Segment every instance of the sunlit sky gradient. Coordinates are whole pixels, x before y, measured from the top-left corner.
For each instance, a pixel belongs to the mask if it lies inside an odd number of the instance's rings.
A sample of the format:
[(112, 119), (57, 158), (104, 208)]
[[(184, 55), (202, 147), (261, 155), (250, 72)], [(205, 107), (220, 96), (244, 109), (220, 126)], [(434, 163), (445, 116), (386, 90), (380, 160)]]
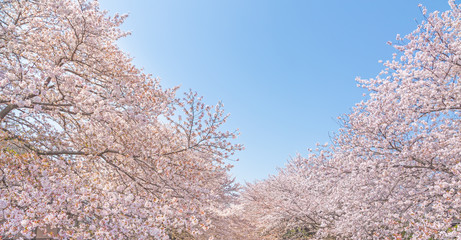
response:
[(160, 78), (164, 87), (181, 86), (182, 92), (192, 89), (203, 95), (206, 103), (211, 105), (221, 100), (231, 116), (225, 127), (229, 129), (239, 128), (241, 133), (238, 142), (243, 143), (247, 149), (237, 154), (238, 161), (232, 171), (238, 182), (252, 181), (265, 178), (284, 165), (288, 159), (298, 153), (306, 155), (308, 148), (314, 148), (316, 143), (329, 142), (330, 137), (339, 127), (335, 117), (350, 111), (354, 104), (362, 100), (363, 90), (356, 87), (355, 77), (369, 78), (376, 76), (383, 67), (377, 61), (390, 59), (394, 50), (386, 42), (395, 40), (396, 34), (406, 35), (416, 28), (418, 22), (424, 19), (418, 6), (419, 2), (428, 7), (428, 13), (437, 10), (443, 11), (449, 8), (446, 0), (391, 0), (381, 1), (359, 0), (346, 1), (342, 0), (325, 1), (297, 0), (162, 0), (100, 0), (101, 8), (113, 13), (128, 13), (129, 17), (122, 28), (131, 31), (132, 35), (120, 41), (119, 46), (132, 56), (136, 65), (144, 68), (146, 72)]

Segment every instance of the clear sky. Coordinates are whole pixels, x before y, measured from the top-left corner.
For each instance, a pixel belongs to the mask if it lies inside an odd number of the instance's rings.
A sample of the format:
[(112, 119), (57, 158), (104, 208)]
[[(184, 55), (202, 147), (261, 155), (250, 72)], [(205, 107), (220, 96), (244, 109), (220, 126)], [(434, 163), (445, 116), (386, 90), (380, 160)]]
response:
[(120, 41), (119, 46), (132, 56), (136, 65), (144, 68), (146, 72), (160, 78), (164, 87), (181, 86), (181, 91), (194, 90), (204, 97), (205, 102), (211, 105), (221, 100), (231, 116), (225, 127), (229, 129), (239, 128), (241, 133), (238, 142), (243, 143), (247, 149), (237, 154), (239, 160), (232, 171), (238, 182), (251, 182), (275, 173), (277, 167), (282, 167), (291, 156), (307, 153), (307, 148), (314, 148), (316, 143), (329, 142), (330, 137), (339, 127), (335, 117), (348, 112), (355, 103), (361, 101), (363, 90), (356, 87), (355, 77), (359, 76), (365, 78), (375, 77), (382, 67), (377, 61), (390, 59), (394, 49), (385, 43), (395, 40), (396, 34), (406, 35), (412, 31), (423, 18), (418, 3), (427, 6), (429, 12), (436, 10), (444, 11), (449, 8), (446, 0), (354, 0), (350, 1), (338, 0), (187, 0), (100, 0), (101, 8), (113, 13), (128, 13), (129, 17), (122, 28), (131, 31), (132, 35)]

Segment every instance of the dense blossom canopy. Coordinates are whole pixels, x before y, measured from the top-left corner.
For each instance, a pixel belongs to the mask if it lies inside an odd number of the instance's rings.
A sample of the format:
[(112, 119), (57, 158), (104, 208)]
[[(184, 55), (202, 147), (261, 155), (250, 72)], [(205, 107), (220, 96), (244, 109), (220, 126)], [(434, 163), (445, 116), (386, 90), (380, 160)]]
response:
[(334, 138), (331, 147), (321, 147), (306, 158), (298, 157), (294, 159), (276, 175), (266, 180), (250, 184), (243, 195), (245, 207), (251, 211), (251, 217), (263, 235), (275, 238), (297, 238), (294, 233), (319, 238), (334, 237), (360, 239), (444, 239), (461, 237), (459, 226), (461, 215), (461, 88), (459, 81), (461, 74), (461, 8), (450, 0), (451, 11), (429, 13), (420, 5), (425, 18), (415, 31), (404, 37), (398, 36), (394, 47), (399, 51), (391, 60), (384, 63), (385, 69), (374, 79), (358, 79), (359, 84), (370, 91), (368, 98), (355, 106), (351, 113), (340, 118), (342, 127)]
[(220, 131), (220, 127), (226, 120), (221, 104), (207, 107), (196, 93), (188, 92), (181, 98), (176, 96), (176, 89), (163, 89), (158, 81), (134, 66), (128, 56), (117, 47), (116, 41), (127, 34), (118, 28), (126, 16), (109, 16), (98, 8), (97, 0), (8, 0), (0, 2), (0, 238), (32, 238), (42, 235), (60, 239), (306, 239), (441, 239), (460, 238), (461, 206), (461, 89), (459, 82), (461, 71), (461, 6), (451, 0), (449, 11), (429, 13), (421, 6), (425, 20), (419, 24), (416, 30), (404, 37), (398, 36), (394, 45), (397, 50), (392, 59), (384, 63), (384, 70), (374, 79), (358, 79), (359, 85), (369, 90), (368, 98), (356, 105), (350, 113), (340, 117), (341, 127), (329, 145), (319, 146), (306, 157), (298, 156), (292, 159), (272, 177), (247, 185), (237, 198), (237, 186), (228, 175), (230, 155), (243, 147), (230, 142), (236, 133)]
[(203, 104), (200, 97), (190, 91), (184, 98), (175, 97), (175, 89), (162, 89), (158, 81), (135, 67), (128, 56), (117, 47), (116, 40), (127, 35), (118, 28), (126, 16), (110, 16), (99, 9), (97, 1), (75, 0), (7, 0), (0, 3), (0, 238), (33, 237), (38, 233), (66, 239), (123, 239), (144, 238), (167, 239), (169, 234), (186, 232), (195, 236), (213, 226), (214, 213), (233, 198), (236, 186), (228, 176), (230, 165), (226, 159), (242, 146), (228, 142), (236, 134), (232, 132), (222, 132), (218, 129), (226, 120), (221, 104), (211, 107)]

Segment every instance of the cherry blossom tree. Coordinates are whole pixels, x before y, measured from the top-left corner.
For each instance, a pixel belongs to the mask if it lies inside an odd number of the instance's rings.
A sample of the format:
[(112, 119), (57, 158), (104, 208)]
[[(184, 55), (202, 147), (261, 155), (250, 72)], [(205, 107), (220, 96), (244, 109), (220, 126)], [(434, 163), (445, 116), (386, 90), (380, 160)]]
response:
[[(450, 1), (451, 10), (442, 13), (436, 12), (427, 15), (425, 8), (421, 7), (426, 19), (415, 31), (404, 38), (398, 36), (396, 48), (402, 54), (396, 54), (393, 60), (384, 64), (386, 68), (377, 78), (358, 81), (371, 92), (370, 99), (358, 104), (344, 122), (345, 127), (336, 140), (344, 159), (349, 159), (341, 166), (357, 173), (352, 179), (354, 186), (353, 195), (362, 196), (361, 201), (349, 201), (350, 214), (345, 217), (344, 224), (357, 235), (382, 237), (401, 234), (415, 238), (445, 238), (459, 235), (457, 228), (452, 226), (461, 215), (459, 203), (461, 199), (459, 190), (460, 178), (459, 171), (461, 155), (460, 127), (461, 105), (459, 78), (460, 71), (461, 9), (454, 1)], [(357, 214), (361, 210), (365, 213)]]
[(129, 56), (117, 47), (116, 40), (127, 35), (118, 28), (126, 16), (109, 16), (98, 8), (97, 1), (75, 0), (27, 0), (23, 1), (9, 0), (0, 3), (0, 207), (0, 238), (24, 237), (33, 238), (39, 232), (58, 238), (106, 239), (147, 238), (168, 239), (168, 233), (186, 231), (196, 236), (211, 226), (212, 209), (234, 197), (236, 186), (227, 174), (231, 166), (227, 160), (240, 146), (229, 141), (236, 136), (236, 132), (223, 132), (219, 130), (227, 118), (222, 109), (222, 105), (206, 106), (198, 95), (190, 91), (183, 99), (175, 96), (176, 89), (162, 89), (158, 81), (135, 67)]
[(267, 231), (274, 227), (281, 227), (276, 239), (287, 229), (294, 228), (314, 229), (316, 238), (334, 237), (358, 239), (439, 239), (459, 238), (461, 234), (458, 226), (461, 215), (460, 169), (461, 165), (461, 88), (459, 82), (461, 71), (461, 7), (453, 1), (448, 1), (452, 9), (443, 13), (435, 12), (428, 14), (426, 9), (421, 6), (425, 20), (419, 24), (416, 30), (404, 37), (397, 36), (395, 47), (398, 51), (391, 60), (384, 63), (385, 69), (374, 79), (358, 79), (360, 85), (370, 91), (368, 98), (355, 106), (351, 113), (341, 117), (342, 127), (333, 139), (333, 146), (326, 150), (320, 150), (306, 159), (292, 163), (267, 180), (250, 185), (246, 193), (249, 197), (248, 208), (253, 208), (259, 216), (255, 221)]
[(255, 223), (255, 234), (259, 234), (259, 239), (303, 239), (315, 236), (322, 237), (331, 237), (331, 231), (323, 231), (331, 228), (337, 216), (341, 215), (339, 204), (342, 194), (337, 192), (339, 182), (338, 173), (334, 166), (330, 166), (332, 154), (325, 145), (320, 152), (311, 152), (308, 158), (304, 158), (299, 155), (289, 161), (285, 167), (278, 170), (277, 174), (271, 176), (267, 179), (247, 185), (242, 195), (246, 217)]

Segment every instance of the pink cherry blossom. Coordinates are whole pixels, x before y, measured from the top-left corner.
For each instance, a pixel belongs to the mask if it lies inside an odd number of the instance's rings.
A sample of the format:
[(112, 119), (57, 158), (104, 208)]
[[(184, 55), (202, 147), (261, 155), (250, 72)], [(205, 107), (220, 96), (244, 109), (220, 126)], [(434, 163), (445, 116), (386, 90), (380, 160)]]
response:
[(374, 79), (358, 79), (359, 85), (369, 90), (367, 99), (357, 104), (351, 112), (340, 118), (342, 126), (334, 138), (332, 146), (320, 148), (305, 158), (299, 156), (292, 160), (275, 175), (265, 180), (248, 185), (242, 195), (243, 207), (248, 209), (246, 218), (253, 221), (260, 236), (270, 239), (312, 237), (320, 239), (327, 238), (352, 239), (456, 239), (461, 237), (459, 226), (461, 215), (461, 178), (459, 169), (461, 156), (461, 88), (459, 82), (461, 71), (461, 7), (450, 0), (451, 11), (426, 13), (426, 9), (422, 7), (425, 20), (419, 24), (416, 30), (404, 37), (398, 37), (399, 43), (392, 44), (398, 51), (391, 60), (384, 62), (384, 70)]
[(131, 58), (117, 47), (116, 40), (127, 35), (119, 27), (127, 16), (108, 16), (106, 12), (99, 9), (97, 1), (57, 0), (28, 1), (4, 1), (0, 3), (0, 232), (0, 238), (33, 238), (38, 234), (60, 239), (167, 239), (172, 232), (186, 232), (198, 235), (213, 224), (214, 213), (212, 209), (233, 199), (237, 186), (228, 175), (230, 155), (243, 148), (229, 141), (238, 133), (219, 130), (227, 118), (220, 103), (213, 107), (205, 105), (197, 94), (190, 92), (183, 97), (176, 97), (177, 88), (163, 89), (158, 80), (143, 72), (131, 63)]

